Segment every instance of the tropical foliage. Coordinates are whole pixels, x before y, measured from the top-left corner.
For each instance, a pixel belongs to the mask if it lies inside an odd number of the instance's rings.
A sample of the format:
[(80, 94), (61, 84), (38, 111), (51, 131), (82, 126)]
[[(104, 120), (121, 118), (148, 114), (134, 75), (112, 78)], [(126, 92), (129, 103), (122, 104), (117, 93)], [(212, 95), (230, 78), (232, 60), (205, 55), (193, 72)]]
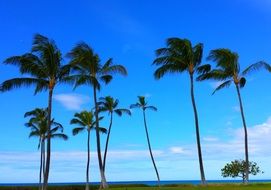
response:
[(111, 131), (112, 126), (113, 122), (113, 115), (114, 113), (119, 116), (121, 117), (124, 113), (125, 114), (131, 115), (131, 111), (128, 109), (122, 108), (118, 108), (119, 101), (117, 98), (116, 101), (113, 97), (109, 96), (105, 96), (107, 97), (102, 97), (98, 100), (100, 100), (98, 103), (100, 112), (108, 112), (108, 113), (110, 117), (110, 121), (108, 129), (108, 133), (107, 135), (105, 148), (103, 160), (103, 169), (105, 173), (106, 161), (108, 148)]
[(203, 163), (201, 147), (200, 138), (200, 131), (199, 126), (198, 115), (194, 93), (194, 73), (200, 74), (204, 74), (210, 70), (210, 65), (205, 65), (201, 66), (202, 57), (203, 51), (203, 44), (199, 43), (194, 46), (192, 46), (191, 42), (187, 39), (174, 38), (170, 38), (166, 40), (166, 47), (162, 48), (156, 50), (156, 58), (152, 64), (158, 67), (154, 73), (155, 79), (160, 79), (166, 74), (188, 72), (190, 79), (190, 91), (195, 120), (196, 134), (197, 145), (201, 179), (202, 184), (206, 183)]
[[(84, 111), (83, 111), (79, 113), (75, 113), (74, 117), (70, 122), (70, 124), (73, 124), (79, 126), (72, 130), (73, 135), (76, 135), (86, 130), (87, 132), (87, 158), (86, 177), (86, 190), (89, 190), (89, 171), (90, 153), (90, 131), (94, 129), (95, 128), (94, 115), (92, 112)], [(108, 131), (104, 128), (99, 127), (99, 132), (105, 133)], [(103, 118), (99, 118), (100, 121)]]
[(158, 111), (157, 110), (157, 108), (153, 106), (149, 105), (148, 104), (146, 101), (144, 96), (138, 96), (138, 101), (130, 106), (131, 109), (135, 108), (139, 108), (142, 109), (143, 113), (143, 117), (145, 130), (147, 140), (149, 151), (151, 158), (156, 174), (158, 182), (159, 187), (160, 185), (160, 178), (158, 170), (156, 165), (155, 162), (153, 155), (151, 146), (150, 141), (148, 130), (146, 118), (146, 110)]
[[(39, 138), (38, 149), (40, 149), (40, 160), (39, 181), (39, 188), (42, 189), (42, 177), (44, 177), (45, 171), (45, 141), (48, 137), (48, 130), (47, 132), (48, 124), (47, 120), (48, 116), (48, 109), (45, 109), (37, 108), (33, 110), (25, 113), (24, 117), (30, 117), (28, 122), (24, 125), (29, 128), (30, 128), (31, 132), (30, 131), (29, 137), (37, 137)], [(55, 127), (50, 130), (51, 138), (59, 138), (65, 140), (69, 139), (67, 135), (63, 134), (63, 126), (59, 123), (52, 120), (51, 125)]]
[(127, 72), (124, 66), (120, 65), (114, 65), (112, 59), (108, 60), (102, 65), (99, 57), (92, 49), (88, 44), (83, 42), (76, 45), (67, 56), (72, 60), (70, 62), (72, 74), (68, 79), (75, 81), (75, 88), (81, 85), (87, 85), (92, 86), (93, 90), (93, 98), (95, 109), (94, 115), (95, 115), (96, 132), (97, 156), (98, 154), (99, 167), (101, 178), (101, 188), (108, 188), (108, 186), (104, 172), (101, 151), (99, 129), (99, 107), (97, 99), (97, 90), (99, 91), (101, 88), (101, 82), (107, 84), (113, 79), (113, 75), (116, 74), (127, 75)]
[[(245, 148), (245, 160), (246, 164), (245, 177), (245, 182), (247, 183), (249, 179), (249, 161), (248, 140), (247, 127), (244, 112), (240, 89), (244, 87), (246, 83), (246, 81), (245, 74), (251, 70), (256, 68), (256, 66), (251, 66), (246, 69), (242, 72), (241, 71), (239, 63), (239, 58), (238, 54), (228, 49), (214, 49), (216, 50), (212, 50), (207, 58), (208, 60), (216, 62), (216, 68), (211, 70), (207, 73), (205, 73), (198, 77), (198, 80), (202, 80), (211, 79), (219, 81), (221, 81), (221, 84), (214, 90), (213, 94), (217, 91), (230, 86), (232, 83), (235, 85), (237, 92), (240, 108), (243, 125), (244, 130)], [(210, 67), (209, 63), (208, 65), (204, 65), (207, 67)]]
[[(246, 164), (245, 160), (235, 160), (228, 163), (221, 169), (221, 175), (224, 177), (230, 177), (234, 178), (238, 177), (242, 178), (244, 184), (246, 177)], [(249, 174), (253, 175), (257, 175), (259, 173), (263, 173), (260, 169), (256, 162), (249, 161)]]
[(56, 85), (60, 83), (67, 82), (66, 78), (69, 74), (69, 65), (61, 65), (62, 60), (61, 51), (57, 47), (54, 41), (49, 39), (46, 37), (36, 33), (32, 44), (32, 48), (30, 53), (26, 53), (22, 55), (9, 57), (4, 62), (5, 64), (17, 66), (19, 70), (23, 77), (15, 78), (7, 80), (2, 83), (0, 88), (2, 92), (9, 91), (15, 88), (23, 87), (27, 87), (34, 86), (35, 88), (34, 94), (44, 91), (48, 91), (48, 119), (47, 117), (48, 126), (47, 131), (48, 135), (47, 142), (47, 155), (45, 167), (44, 184), (44, 190), (48, 189), (47, 188), (49, 175), (51, 152), (51, 122), (52, 102), (52, 98), (54, 90)]

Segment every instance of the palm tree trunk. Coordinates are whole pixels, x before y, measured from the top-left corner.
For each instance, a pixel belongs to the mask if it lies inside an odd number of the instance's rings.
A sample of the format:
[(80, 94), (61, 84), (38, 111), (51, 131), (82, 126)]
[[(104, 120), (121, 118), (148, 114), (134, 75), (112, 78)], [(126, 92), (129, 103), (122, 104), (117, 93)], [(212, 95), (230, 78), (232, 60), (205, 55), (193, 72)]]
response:
[(198, 153), (199, 162), (201, 178), (201, 182), (202, 184), (206, 184), (206, 182), (204, 170), (202, 155), (200, 139), (200, 133), (199, 128), (198, 115), (195, 101), (194, 92), (194, 83), (193, 74), (190, 74), (191, 91), (191, 97), (194, 113), (195, 120), (196, 132), (197, 145)]
[(47, 152), (46, 159), (45, 170), (44, 179), (43, 190), (47, 190), (49, 174), (50, 166), (51, 147), (51, 118), (52, 106), (52, 102), (53, 88), (49, 88), (49, 92), (48, 105), (48, 120), (47, 139)]
[(105, 149), (103, 163), (103, 172), (105, 173), (106, 158), (107, 154), (108, 147), (109, 141), (111, 130), (113, 118), (113, 113), (111, 113), (110, 116), (110, 123), (107, 136)]
[(40, 162), (39, 177), (39, 190), (43, 189), (42, 188), (42, 182), (41, 184), (42, 176), (42, 170), (43, 156), (42, 141), (40, 138)]
[(143, 114), (144, 122), (145, 130), (147, 139), (148, 145), (149, 150), (153, 165), (155, 169), (156, 174), (158, 182), (158, 186), (160, 187), (160, 179), (157, 167), (156, 166), (152, 152), (151, 146), (148, 133), (147, 125), (146, 121), (145, 110), (143, 110)]
[(88, 133), (87, 148), (87, 155), (88, 153), (87, 158), (87, 162), (86, 177), (86, 190), (89, 190), (89, 169), (90, 155), (90, 129), (88, 129)]
[(42, 143), (42, 147), (43, 151), (42, 149), (43, 155), (43, 163), (41, 164), (43, 164), (42, 168), (43, 172), (43, 178), (44, 180), (45, 170), (45, 140), (43, 139)]
[(249, 163), (248, 146), (248, 137), (246, 124), (243, 108), (241, 96), (240, 91), (238, 84), (236, 84), (236, 87), (239, 101), (241, 114), (242, 118), (243, 125), (244, 129), (245, 141), (245, 161), (246, 165), (245, 172), (245, 183), (248, 183), (249, 179)]
[(99, 166), (100, 173), (101, 177), (101, 184), (100, 188), (104, 188), (102, 189), (108, 188), (108, 185), (106, 181), (105, 175), (103, 169), (103, 165), (101, 153), (100, 141), (99, 126), (99, 118), (98, 107), (97, 98), (96, 89), (96, 85), (93, 85), (94, 100), (95, 108), (95, 115), (96, 123), (95, 132), (96, 130), (97, 151)]

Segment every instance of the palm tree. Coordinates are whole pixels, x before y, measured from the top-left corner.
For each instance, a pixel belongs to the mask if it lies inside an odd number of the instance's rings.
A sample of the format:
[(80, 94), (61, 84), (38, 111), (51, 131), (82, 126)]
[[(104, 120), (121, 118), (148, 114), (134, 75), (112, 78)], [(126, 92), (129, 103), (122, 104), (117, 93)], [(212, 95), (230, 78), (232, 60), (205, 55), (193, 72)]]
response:
[(62, 65), (61, 63), (62, 59), (60, 50), (57, 47), (54, 41), (47, 38), (39, 34), (35, 34), (33, 42), (31, 52), (18, 56), (13, 56), (8, 58), (3, 62), (6, 64), (18, 66), (21, 74), (24, 76), (20, 78), (14, 78), (3, 82), (0, 87), (1, 91), (3, 92), (11, 90), (15, 88), (24, 87), (35, 86), (35, 94), (44, 91), (48, 91), (48, 120), (47, 118), (48, 126), (47, 131), (48, 135), (47, 142), (47, 154), (45, 170), (43, 189), (46, 190), (47, 189), (49, 174), (50, 165), (51, 149), (51, 123), (52, 101), (53, 92), (56, 85), (63, 82), (67, 82), (65, 78), (69, 73), (69, 65)]
[[(91, 112), (85, 111), (81, 111), (83, 112), (77, 113), (75, 114), (73, 119), (70, 122), (70, 124), (75, 124), (79, 126), (79, 127), (73, 129), (72, 133), (74, 134), (72, 135), (76, 135), (85, 130), (87, 130), (88, 137), (87, 140), (87, 160), (86, 179), (86, 190), (89, 190), (89, 171), (90, 153), (90, 131), (93, 129), (96, 122), (94, 122), (94, 114)], [(104, 128), (99, 128), (99, 131), (103, 133), (105, 133), (108, 131)], [(102, 119), (101, 117), (100, 119)]]
[(96, 54), (89, 45), (83, 42), (76, 45), (67, 56), (71, 59), (70, 65), (72, 66), (72, 71), (74, 75), (69, 78), (76, 81), (75, 88), (81, 85), (88, 85), (92, 86), (93, 90), (93, 94), (95, 110), (94, 115), (95, 115), (96, 125), (95, 129), (96, 129), (97, 153), (98, 157), (99, 167), (101, 178), (101, 188), (108, 188), (108, 185), (106, 181), (105, 175), (103, 171), (103, 165), (101, 151), (100, 143), (99, 126), (99, 116), (97, 98), (97, 90), (100, 91), (101, 87), (101, 82), (108, 84), (113, 78), (112, 74), (118, 74), (127, 75), (126, 69), (121, 65), (114, 65), (111, 58), (102, 65), (100, 62), (99, 56)]
[(132, 104), (130, 107), (131, 109), (135, 108), (139, 108), (142, 109), (143, 113), (143, 116), (145, 129), (147, 140), (149, 150), (151, 158), (156, 174), (158, 182), (159, 187), (160, 185), (160, 179), (157, 167), (156, 166), (152, 152), (149, 136), (148, 131), (146, 119), (146, 115), (145, 112), (146, 110), (150, 110), (157, 111), (157, 108), (153, 106), (147, 105), (149, 104), (145, 101), (145, 97), (143, 96), (138, 96), (138, 102), (136, 104)]
[(191, 43), (188, 39), (170, 38), (166, 41), (168, 47), (157, 49), (156, 54), (157, 58), (154, 60), (153, 64), (159, 67), (154, 73), (155, 79), (159, 79), (163, 77), (166, 73), (179, 73), (188, 72), (190, 79), (190, 91), (195, 120), (196, 134), (198, 154), (200, 170), (202, 184), (206, 184), (203, 162), (201, 149), (199, 125), (197, 109), (194, 94), (194, 73), (202, 74), (206, 72), (210, 69), (208, 65), (204, 66), (201, 66), (202, 55), (203, 51), (203, 46), (202, 42), (194, 46), (193, 47)]
[[(239, 103), (241, 114), (244, 130), (245, 144), (245, 160), (246, 164), (245, 173), (245, 182), (247, 183), (249, 179), (249, 168), (248, 141), (247, 128), (245, 118), (241, 96), (240, 89), (244, 87), (246, 83), (246, 79), (245, 79), (244, 75), (250, 71), (264, 66), (264, 63), (260, 63), (254, 64), (250, 66), (242, 72), (240, 71), (239, 58), (238, 54), (228, 49), (218, 49), (212, 50), (207, 58), (207, 60), (216, 62), (216, 68), (211, 70), (207, 73), (200, 75), (196, 80), (203, 81), (201, 80), (211, 79), (221, 81), (221, 84), (214, 90), (213, 95), (217, 91), (230, 86), (233, 82), (235, 86), (237, 91)], [(207, 66), (210, 67), (210, 65)]]
[[(31, 117), (27, 123), (25, 123), (25, 126), (30, 128), (31, 130), (29, 137), (37, 137), (39, 138), (38, 149), (40, 149), (40, 160), (39, 181), (39, 189), (43, 188), (42, 187), (42, 182), (41, 184), (42, 177), (42, 173), (44, 176), (45, 152), (45, 141), (47, 137), (48, 139), (47, 130), (47, 126), (48, 122), (47, 121), (48, 113), (48, 109), (43, 109), (37, 108), (33, 110), (25, 113), (24, 117)], [(55, 138), (57, 137), (66, 140), (68, 139), (67, 135), (63, 134), (63, 126), (59, 123), (58, 123), (53, 120), (51, 122), (52, 126), (56, 126), (51, 130), (50, 135), (51, 133), (51, 138)], [(60, 133), (57, 131), (61, 129)]]
[(129, 109), (120, 108), (116, 108), (118, 107), (119, 100), (117, 98), (116, 101), (113, 97), (109, 96), (105, 96), (107, 97), (102, 97), (100, 98), (100, 102), (98, 102), (99, 107), (99, 111), (102, 112), (108, 112), (108, 113), (110, 116), (110, 123), (109, 125), (108, 132), (107, 136), (105, 149), (103, 161), (103, 169), (105, 173), (105, 169), (107, 153), (109, 141), (111, 130), (112, 125), (113, 121), (113, 115), (114, 113), (118, 115), (118, 116), (122, 116), (122, 114), (126, 114), (131, 115), (131, 113)]

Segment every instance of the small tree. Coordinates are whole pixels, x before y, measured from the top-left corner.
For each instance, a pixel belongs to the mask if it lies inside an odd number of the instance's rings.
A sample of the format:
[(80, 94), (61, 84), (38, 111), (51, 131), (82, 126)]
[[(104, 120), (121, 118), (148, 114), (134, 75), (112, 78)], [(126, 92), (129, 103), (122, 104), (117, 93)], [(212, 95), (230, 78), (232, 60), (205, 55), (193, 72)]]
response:
[[(221, 170), (222, 174), (220, 174), (224, 177), (233, 177), (231, 178), (241, 177), (244, 184), (246, 177), (246, 162), (243, 160), (233, 160), (235, 161), (231, 161), (231, 163), (227, 163)], [(249, 174), (256, 175), (259, 173), (263, 173), (260, 169), (256, 162), (251, 162), (253, 161), (249, 162)]]

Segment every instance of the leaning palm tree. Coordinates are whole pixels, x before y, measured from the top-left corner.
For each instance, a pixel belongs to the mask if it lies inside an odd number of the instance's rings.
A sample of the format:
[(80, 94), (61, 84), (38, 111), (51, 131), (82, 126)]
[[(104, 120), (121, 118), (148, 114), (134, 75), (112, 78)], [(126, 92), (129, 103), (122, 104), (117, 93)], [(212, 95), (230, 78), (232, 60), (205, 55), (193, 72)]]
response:
[(95, 130), (96, 128), (97, 153), (101, 178), (101, 188), (108, 188), (108, 185), (106, 181), (105, 175), (103, 171), (103, 165), (101, 151), (100, 143), (99, 126), (99, 117), (97, 97), (97, 91), (100, 91), (101, 87), (101, 82), (108, 84), (112, 79), (114, 74), (118, 74), (127, 75), (126, 69), (121, 65), (114, 65), (111, 58), (102, 65), (100, 62), (99, 56), (95, 53), (89, 45), (83, 42), (76, 45), (67, 56), (71, 59), (70, 66), (71, 64), (73, 75), (69, 78), (76, 81), (74, 89), (75, 88), (81, 85), (88, 85), (92, 86), (93, 90), (93, 96), (95, 109), (94, 116), (95, 114), (96, 125)]
[(206, 184), (203, 162), (201, 149), (199, 125), (197, 109), (194, 94), (194, 74), (196, 73), (201, 74), (206, 72), (210, 69), (208, 65), (206, 66), (201, 66), (202, 55), (203, 51), (203, 44), (200, 43), (194, 46), (193, 47), (191, 43), (188, 39), (170, 38), (165, 42), (167, 43), (165, 48), (161, 48), (156, 50), (156, 54), (157, 58), (154, 60), (153, 64), (158, 67), (154, 74), (155, 79), (161, 79), (165, 74), (178, 73), (188, 72), (190, 79), (190, 89), (192, 104), (194, 112), (195, 123), (198, 154), (200, 170), (202, 184)]
[[(77, 113), (75, 114), (73, 119), (70, 122), (70, 124), (75, 124), (79, 126), (79, 127), (74, 128), (72, 132), (74, 136), (85, 130), (87, 130), (87, 160), (86, 179), (86, 190), (89, 190), (89, 171), (90, 153), (90, 131), (93, 130), (96, 122), (94, 122), (94, 114), (91, 112), (85, 111), (81, 111), (83, 112)], [(99, 131), (103, 133), (105, 133), (108, 131), (104, 128), (99, 128)]]
[(47, 120), (48, 124), (47, 133), (48, 133), (47, 144), (47, 154), (43, 187), (46, 190), (47, 189), (49, 174), (50, 165), (51, 149), (51, 122), (52, 102), (52, 98), (54, 90), (56, 85), (62, 82), (66, 82), (65, 78), (69, 73), (69, 65), (61, 65), (62, 60), (61, 53), (57, 47), (54, 41), (47, 38), (39, 34), (35, 34), (33, 42), (31, 52), (18, 56), (14, 56), (7, 58), (4, 62), (5, 64), (14, 65), (18, 67), (23, 77), (10, 79), (5, 81), (1, 84), (0, 88), (2, 92), (9, 91), (15, 88), (24, 87), (35, 86), (35, 94), (44, 91), (48, 91), (48, 116)]
[(108, 113), (110, 116), (110, 122), (109, 124), (108, 131), (105, 148), (103, 160), (103, 169), (105, 173), (105, 167), (106, 163), (107, 153), (110, 136), (112, 126), (113, 122), (113, 115), (114, 113), (118, 115), (118, 116), (122, 116), (124, 113), (130, 115), (131, 115), (131, 111), (129, 109), (121, 108), (117, 108), (119, 103), (119, 100), (114, 98), (110, 96), (105, 96), (107, 97), (102, 97), (98, 100), (100, 100), (100, 102), (98, 102), (99, 107), (99, 111), (102, 112), (108, 112)]
[[(47, 126), (48, 122), (47, 121), (48, 113), (48, 109), (43, 109), (37, 108), (33, 110), (25, 113), (24, 117), (31, 117), (27, 123), (25, 123), (25, 126), (31, 129), (31, 131), (29, 135), (29, 137), (37, 137), (39, 138), (38, 149), (40, 149), (40, 161), (39, 180), (39, 189), (42, 189), (42, 185), (41, 181), (44, 174), (45, 154), (45, 141), (47, 137), (48, 139), (47, 130)], [(63, 126), (59, 123), (58, 123), (53, 120), (51, 122), (52, 126), (56, 126), (51, 130), (51, 138), (55, 138), (57, 137), (66, 140), (68, 139), (67, 135), (63, 134)], [(61, 130), (60, 131), (60, 132), (57, 131)]]
[(157, 111), (157, 108), (153, 106), (148, 105), (146, 101), (144, 96), (138, 96), (138, 101), (136, 104), (132, 104), (130, 107), (131, 109), (135, 108), (139, 108), (142, 109), (143, 113), (144, 124), (147, 140), (149, 151), (151, 158), (156, 174), (158, 182), (159, 187), (160, 185), (160, 179), (157, 167), (156, 166), (152, 152), (149, 136), (147, 125), (146, 118), (145, 110), (150, 110)]
[[(200, 75), (196, 80), (203, 81), (201, 80), (211, 79), (221, 81), (221, 84), (214, 90), (213, 95), (217, 91), (230, 86), (233, 82), (237, 92), (239, 103), (244, 130), (245, 148), (245, 160), (246, 164), (245, 173), (245, 182), (247, 183), (249, 179), (249, 168), (248, 141), (247, 128), (246, 123), (241, 96), (240, 89), (244, 87), (246, 83), (246, 80), (244, 76), (246, 73), (254, 69), (264, 66), (264, 64), (259, 63), (255, 65), (255, 64), (249, 67), (242, 72), (240, 71), (239, 58), (238, 54), (228, 49), (216, 49), (212, 50), (207, 58), (207, 60), (216, 62), (216, 68), (212, 70), (207, 73)], [(210, 65), (205, 65), (210, 68)]]

